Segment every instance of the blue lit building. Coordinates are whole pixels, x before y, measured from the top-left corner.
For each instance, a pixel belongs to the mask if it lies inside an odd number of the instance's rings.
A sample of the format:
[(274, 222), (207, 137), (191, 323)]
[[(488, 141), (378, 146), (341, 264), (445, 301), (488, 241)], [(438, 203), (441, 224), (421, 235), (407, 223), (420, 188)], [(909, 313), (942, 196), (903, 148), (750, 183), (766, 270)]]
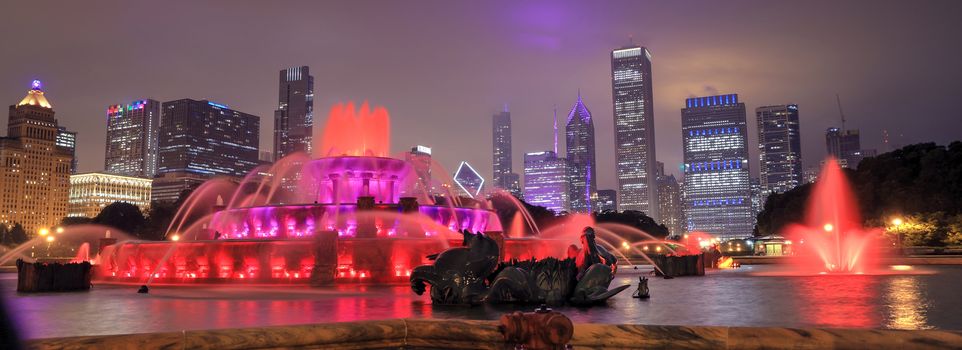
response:
[(544, 151), (540, 152), (526, 153), (524, 157), (524, 200), (530, 204), (545, 207), (557, 213), (568, 210), (569, 200), (569, 182), (566, 158), (558, 158), (556, 153), (552, 151)]
[(573, 212), (589, 212), (593, 211), (591, 199), (596, 190), (596, 159), (594, 129), (591, 113), (585, 105), (579, 92), (577, 100), (569, 113), (565, 131), (566, 143), (566, 155), (569, 180), (569, 210)]
[(230, 109), (225, 105), (203, 100), (181, 99), (163, 103), (158, 144), (158, 176), (166, 173), (183, 172), (211, 176), (222, 175), (242, 177), (258, 165), (259, 127), (259, 117)]
[(141, 99), (126, 105), (122, 104), (107, 106), (107, 126), (105, 152), (105, 171), (108, 173), (127, 176), (151, 178), (157, 173), (158, 141), (161, 107), (161, 102), (150, 99)]
[(746, 106), (739, 101), (737, 94), (724, 95), (690, 98), (686, 100), (686, 107), (681, 110), (684, 160), (685, 217), (689, 231), (700, 231), (717, 235), (724, 240), (750, 236), (753, 230), (752, 203), (746, 123)]

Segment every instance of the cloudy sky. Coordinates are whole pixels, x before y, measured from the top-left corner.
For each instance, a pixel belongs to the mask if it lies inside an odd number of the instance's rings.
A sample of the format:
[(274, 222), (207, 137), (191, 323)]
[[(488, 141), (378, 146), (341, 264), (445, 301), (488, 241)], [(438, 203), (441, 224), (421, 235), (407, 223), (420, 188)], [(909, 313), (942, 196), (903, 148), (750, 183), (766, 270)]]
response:
[(657, 157), (676, 172), (682, 156), (679, 111), (686, 97), (736, 92), (747, 105), (754, 143), (754, 108), (767, 104), (799, 103), (804, 161), (811, 166), (824, 157), (824, 130), (840, 123), (835, 93), (840, 94), (848, 127), (861, 129), (863, 147), (882, 149), (881, 132), (888, 129), (893, 145), (930, 141), (941, 143), (962, 139), (962, 20), (962, 1), (760, 1), (545, 1), (303, 1), (135, 1), (3, 2), (0, 6), (0, 41), (5, 46), (0, 59), (0, 99), (11, 105), (23, 98), (32, 79), (41, 79), (61, 124), (79, 132), (80, 171), (95, 171), (103, 169), (106, 106), (146, 97), (163, 101), (187, 97), (213, 100), (261, 117), (261, 148), (271, 147), (272, 115), (277, 103), (277, 70), (296, 65), (309, 65), (315, 78), (316, 116), (322, 126), (331, 105), (343, 101), (368, 101), (389, 109), (393, 126), (392, 147), (397, 153), (416, 144), (432, 146), (439, 161), (450, 170), (466, 159), (487, 177), (491, 171), (491, 115), (507, 103), (513, 115), (515, 169), (521, 173), (522, 153), (550, 148), (552, 107), (566, 115), (580, 90), (595, 119), (600, 189), (615, 187), (609, 53), (632, 41), (649, 48), (653, 56)]

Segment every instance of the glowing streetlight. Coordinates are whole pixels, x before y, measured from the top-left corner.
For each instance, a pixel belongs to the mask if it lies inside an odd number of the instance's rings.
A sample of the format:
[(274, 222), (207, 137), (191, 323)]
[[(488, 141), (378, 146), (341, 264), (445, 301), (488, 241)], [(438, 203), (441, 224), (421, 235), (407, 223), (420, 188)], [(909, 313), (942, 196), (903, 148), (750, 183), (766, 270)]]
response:
[(45, 228), (41, 228), (38, 233), (39, 233), (39, 235), (43, 237), (47, 236), (50, 232), (49, 233), (49, 229)]
[(175, 235), (172, 235), (170, 239), (172, 240), (170, 241), (179, 241), (180, 237), (178, 234), (173, 234)]
[(892, 220), (892, 224), (896, 226), (898, 226), (902, 225), (903, 221), (901, 218), (895, 218)]
[(46, 239), (47, 242), (50, 243), (54, 242), (55, 238), (54, 236), (47, 236)]
[(57, 226), (59, 227), (56, 227), (55, 232), (58, 234), (62, 234), (64, 231), (64, 229), (65, 228)]
[(824, 231), (827, 232), (831, 232), (834, 230), (834, 226), (830, 223), (826, 223), (823, 227)]

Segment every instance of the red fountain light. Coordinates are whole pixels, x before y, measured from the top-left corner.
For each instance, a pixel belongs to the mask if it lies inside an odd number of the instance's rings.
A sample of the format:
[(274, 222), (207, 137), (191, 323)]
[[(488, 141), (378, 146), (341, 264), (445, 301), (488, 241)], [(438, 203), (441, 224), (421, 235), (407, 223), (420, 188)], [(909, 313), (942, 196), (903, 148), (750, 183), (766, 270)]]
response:
[(878, 260), (877, 251), (872, 245), (881, 235), (880, 230), (863, 228), (858, 206), (849, 184), (836, 160), (830, 158), (826, 162), (809, 197), (804, 225), (792, 224), (786, 230), (787, 234), (800, 244), (796, 248), (799, 252), (796, 268), (800, 271), (815, 273), (864, 273)]
[(314, 157), (343, 156), (365, 156), (388, 157), (390, 150), (390, 119), (387, 109), (376, 105), (372, 111), (367, 102), (362, 103), (360, 109), (356, 111), (352, 101), (345, 104), (337, 104), (332, 107), (320, 141), (320, 147), (315, 147)]

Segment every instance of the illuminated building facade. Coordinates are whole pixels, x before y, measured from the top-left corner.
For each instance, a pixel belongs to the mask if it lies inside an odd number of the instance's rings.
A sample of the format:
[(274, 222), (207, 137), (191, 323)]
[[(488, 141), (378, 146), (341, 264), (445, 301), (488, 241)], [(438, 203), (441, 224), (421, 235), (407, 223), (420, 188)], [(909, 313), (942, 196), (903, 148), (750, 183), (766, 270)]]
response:
[(161, 111), (161, 103), (151, 99), (141, 99), (125, 105), (121, 104), (107, 106), (107, 128), (105, 148), (105, 163), (104, 168), (106, 173), (137, 177), (152, 177), (157, 173), (158, 155), (158, 140)]
[(281, 70), (279, 74), (279, 98), (278, 107), (274, 115), (274, 161), (278, 160), (294, 152), (304, 152), (310, 154), (311, 150), (313, 129), (314, 81), (307, 66), (301, 66)]
[(453, 180), (461, 195), (465, 195), (472, 198), (479, 196), (483, 188), (485, 180), (469, 163), (462, 161), (453, 176)]
[(7, 136), (0, 138), (0, 217), (0, 224), (11, 225), (18, 223), (31, 235), (42, 229), (56, 226), (67, 213), (67, 205), (72, 158), (72, 151), (57, 144), (60, 133), (54, 110), (44, 95), (40, 81), (34, 80), (28, 93), (19, 103), (10, 106), (7, 127)]
[(91, 218), (96, 217), (105, 206), (115, 202), (124, 202), (135, 205), (144, 213), (148, 212), (151, 199), (151, 190), (152, 180), (148, 178), (133, 177), (102, 173), (85, 173), (70, 176), (70, 184), (68, 217), (86, 217)]
[(647, 48), (634, 46), (615, 50), (611, 53), (612, 87), (614, 118), (616, 172), (618, 182), (619, 210), (634, 210), (644, 212), (658, 220), (658, 206), (651, 202), (656, 198), (655, 173), (655, 136), (653, 108), (652, 75), (651, 55)]
[(759, 200), (763, 203), (765, 198), (772, 193), (783, 193), (797, 186), (803, 182), (799, 120), (798, 106), (793, 104), (757, 107), (756, 114), (758, 131), (760, 178), (761, 191)]
[(417, 183), (415, 187), (415, 192), (423, 192), (429, 196), (436, 195), (438, 190), (432, 181), (432, 148), (420, 145), (415, 145), (409, 152), (405, 154), (405, 159), (412, 167), (417, 177)]
[(717, 235), (724, 239), (738, 238), (750, 236), (753, 230), (752, 210), (745, 105), (739, 101), (737, 94), (690, 98), (686, 100), (686, 107), (681, 110), (684, 162), (685, 217), (689, 231), (701, 231)]
[(569, 176), (566, 159), (557, 157), (556, 153), (552, 151), (545, 151), (541, 152), (526, 153), (524, 157), (524, 197), (526, 202), (533, 205), (545, 207), (557, 213), (567, 211), (570, 204), (569, 196)]
[(593, 200), (594, 205), (594, 211), (599, 213), (604, 212), (610, 212), (617, 211), (617, 194), (616, 190), (610, 189), (603, 189), (595, 192)]
[(506, 106), (503, 111), (493, 115), (492, 120), (493, 173), (492, 181), (495, 187), (506, 190), (516, 195), (520, 195), (519, 175), (513, 172), (513, 165), (511, 131), (511, 115)]
[(841, 167), (856, 169), (863, 156), (861, 151), (859, 130), (855, 129), (849, 130), (843, 130), (833, 127), (826, 130), (826, 143), (827, 155), (835, 158)]
[(585, 105), (579, 92), (577, 100), (569, 113), (565, 131), (566, 141), (566, 155), (569, 178), (569, 210), (575, 212), (592, 212), (591, 196), (596, 190), (596, 159), (594, 129), (591, 114)]
[(64, 126), (59, 126), (57, 136), (56, 145), (70, 152), (72, 158), (71, 165), (71, 173), (73, 174), (77, 172), (78, 162), (76, 154), (76, 148), (77, 132), (68, 131)]
[(664, 173), (664, 164), (656, 161), (657, 204), (661, 218), (657, 221), (667, 227), (670, 235), (683, 235), (686, 231), (686, 224), (684, 218), (684, 203), (682, 199), (682, 195), (681, 186), (673, 175)]
[(259, 117), (230, 109), (224, 105), (204, 100), (181, 99), (162, 103), (158, 158), (158, 174), (173, 172), (188, 172), (207, 175), (224, 175), (242, 177), (258, 165), (259, 127)]
[(193, 190), (211, 178), (204, 174), (190, 172), (180, 171), (178, 172), (168, 172), (159, 175), (152, 180), (151, 191), (151, 199), (153, 202), (166, 203), (173, 203), (177, 201), (185, 191)]

